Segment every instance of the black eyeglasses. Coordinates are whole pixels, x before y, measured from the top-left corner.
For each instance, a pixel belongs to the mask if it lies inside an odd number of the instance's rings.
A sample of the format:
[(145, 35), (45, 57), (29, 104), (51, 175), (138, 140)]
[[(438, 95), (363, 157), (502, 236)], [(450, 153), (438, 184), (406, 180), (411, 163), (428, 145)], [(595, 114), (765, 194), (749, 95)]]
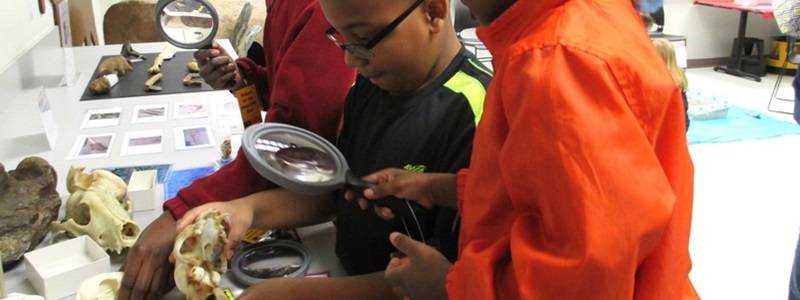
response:
[(390, 33), (425, 0), (417, 0), (415, 3), (367, 42), (362, 44), (358, 43), (345, 43), (343, 38), (337, 38), (336, 36), (338, 32), (332, 27), (326, 31), (326, 36), (339, 47), (362, 59), (371, 59), (375, 56), (372, 49)]

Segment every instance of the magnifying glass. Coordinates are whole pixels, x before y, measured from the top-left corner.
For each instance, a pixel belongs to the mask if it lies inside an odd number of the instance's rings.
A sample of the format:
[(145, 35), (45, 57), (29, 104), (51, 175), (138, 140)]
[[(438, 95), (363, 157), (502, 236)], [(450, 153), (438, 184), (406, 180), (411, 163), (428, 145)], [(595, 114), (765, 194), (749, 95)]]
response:
[[(249, 126), (243, 134), (242, 146), (249, 162), (260, 175), (278, 185), (295, 192), (313, 195), (324, 194), (338, 189), (345, 188), (359, 195), (371, 184), (363, 180), (351, 172), (344, 156), (334, 145), (318, 135), (302, 128), (280, 123), (262, 123)], [(395, 199), (378, 199), (369, 203), (383, 207), (390, 207), (395, 215), (401, 217), (411, 215), (413, 212), (406, 201)]]
[(259, 281), (270, 278), (289, 277), (303, 277), (310, 267), (310, 256), (308, 251), (302, 244), (289, 240), (271, 240), (248, 245), (236, 253), (232, 259), (231, 267), (234, 279), (247, 286), (251, 286)]
[(216, 9), (206, 0), (159, 0), (156, 5), (156, 22), (159, 32), (164, 39), (171, 44), (184, 49), (194, 49), (209, 48), (215, 36), (219, 26), (219, 19)]

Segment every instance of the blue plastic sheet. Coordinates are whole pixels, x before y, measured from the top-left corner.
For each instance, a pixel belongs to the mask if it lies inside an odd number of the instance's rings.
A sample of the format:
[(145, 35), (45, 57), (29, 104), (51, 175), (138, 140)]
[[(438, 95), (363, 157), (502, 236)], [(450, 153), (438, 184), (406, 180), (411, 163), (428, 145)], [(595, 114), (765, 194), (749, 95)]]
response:
[(734, 106), (730, 106), (728, 112), (727, 117), (723, 119), (707, 120), (692, 120), (687, 136), (689, 144), (716, 143), (725, 143), (739, 141), (771, 138), (788, 135), (796, 135), (800, 134), (800, 128), (797, 124), (783, 121), (752, 111)]
[(208, 167), (192, 168), (190, 169), (174, 170), (170, 173), (165, 182), (164, 191), (165, 194), (164, 201), (171, 199), (183, 188), (191, 184), (196, 179), (210, 175), (215, 171), (215, 167), (209, 166)]

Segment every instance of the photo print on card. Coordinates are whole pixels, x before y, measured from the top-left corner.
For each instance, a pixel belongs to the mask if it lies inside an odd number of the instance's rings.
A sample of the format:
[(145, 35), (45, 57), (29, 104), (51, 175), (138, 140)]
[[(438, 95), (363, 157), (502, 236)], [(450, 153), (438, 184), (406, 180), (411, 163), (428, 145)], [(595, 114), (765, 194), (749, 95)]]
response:
[(109, 127), (118, 126), (120, 121), (122, 110), (121, 106), (116, 108), (98, 109), (88, 110), (85, 115), (82, 124), (81, 128), (86, 129), (86, 128)]
[(146, 105), (136, 106), (133, 111), (132, 123), (143, 123), (162, 122), (167, 120), (167, 104), (154, 104), (152, 105)]
[(201, 100), (197, 102), (179, 102), (175, 104), (174, 113), (174, 118), (178, 119), (205, 118), (208, 117), (209, 110), (207, 104)]
[(150, 131), (143, 131), (126, 133), (121, 155), (129, 155), (146, 154), (159, 153), (163, 152), (163, 130), (152, 130)]
[(195, 126), (175, 128), (175, 145), (177, 150), (186, 150), (210, 147), (214, 146), (214, 142), (210, 127), (206, 124), (201, 126)]
[(109, 156), (114, 138), (114, 134), (98, 134), (94, 135), (79, 136), (76, 141), (70, 156), (71, 159), (83, 159), (107, 157)]

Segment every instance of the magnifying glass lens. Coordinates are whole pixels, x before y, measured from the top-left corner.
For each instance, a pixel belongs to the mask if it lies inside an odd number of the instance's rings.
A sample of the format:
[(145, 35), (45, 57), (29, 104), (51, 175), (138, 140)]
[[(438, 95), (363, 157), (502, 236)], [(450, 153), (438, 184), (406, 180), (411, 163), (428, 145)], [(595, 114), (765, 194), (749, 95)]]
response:
[(278, 170), (285, 176), (290, 177), (302, 182), (312, 183), (319, 182), (325, 182), (333, 180), (337, 170), (337, 166), (334, 157), (316, 145), (294, 135), (288, 134), (284, 132), (262, 134), (256, 141), (255, 148), (263, 160), (272, 167)]
[(176, 0), (166, 5), (161, 11), (159, 21), (164, 34), (174, 41), (185, 44), (191, 44), (198, 43), (207, 39), (212, 35), (216, 20), (212, 14), (212, 10), (208, 7), (203, 2), (194, 0)]
[(288, 248), (277, 247), (263, 252), (253, 252), (245, 255), (240, 264), (241, 270), (246, 275), (258, 278), (267, 278), (284, 277), (297, 271), (303, 266), (304, 259), (300, 253), (295, 252)]

